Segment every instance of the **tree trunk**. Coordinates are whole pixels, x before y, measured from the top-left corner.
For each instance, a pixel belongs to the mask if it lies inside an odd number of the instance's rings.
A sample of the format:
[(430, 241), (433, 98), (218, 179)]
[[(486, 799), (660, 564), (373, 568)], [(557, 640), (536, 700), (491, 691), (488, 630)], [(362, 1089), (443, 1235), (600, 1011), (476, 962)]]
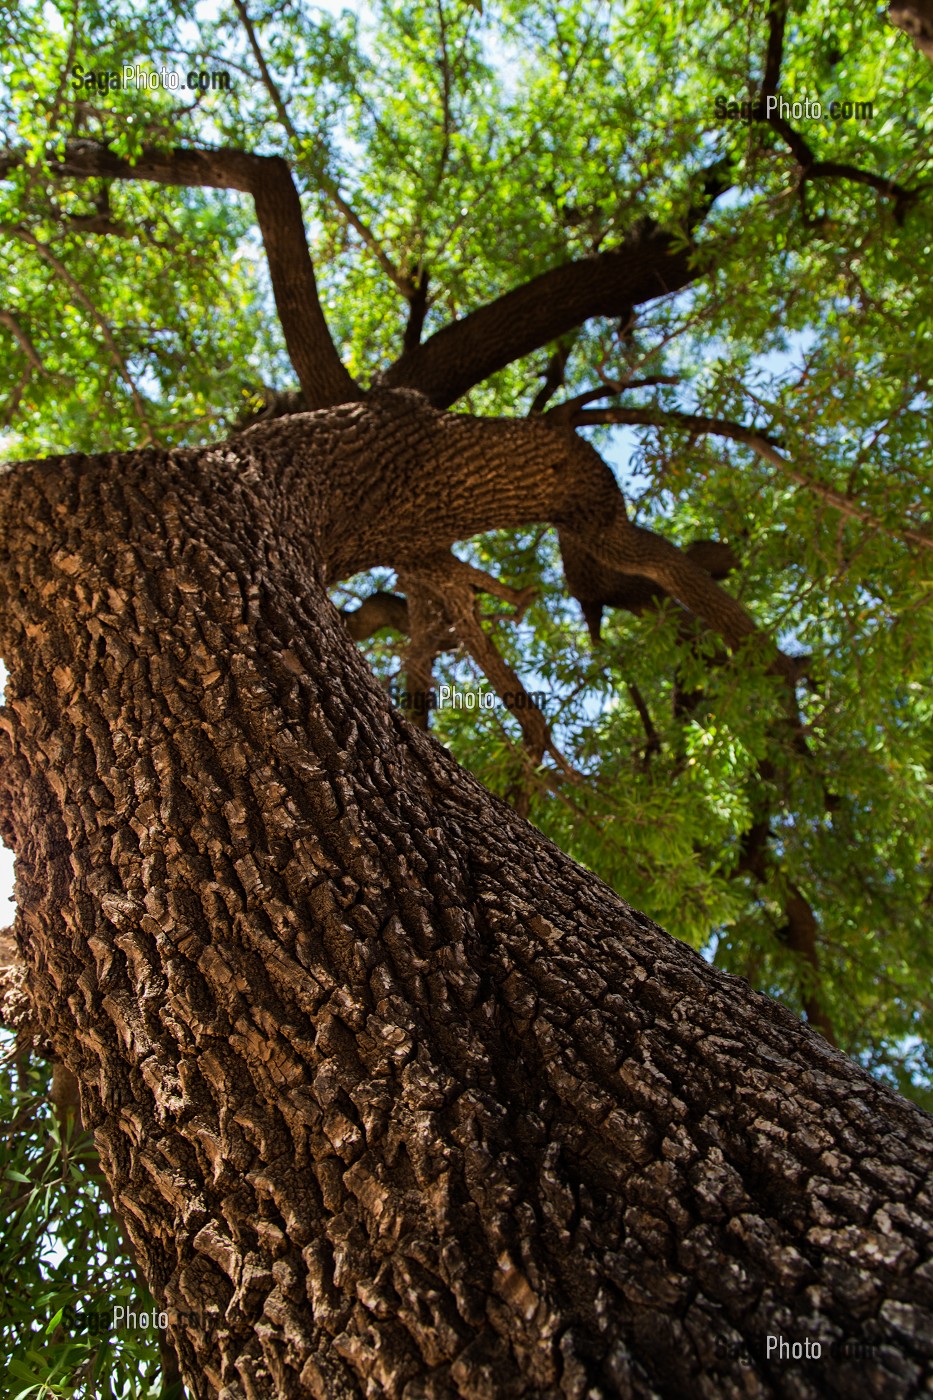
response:
[[(930, 1119), (861, 1072), (784, 1009), (713, 969), (616, 897), (460, 770), (442, 747), (390, 709), (323, 590), (333, 560), (371, 554), (371, 538), (356, 540), (349, 487), (367, 407), (355, 405), (262, 428), (217, 449), (53, 460), (14, 467), (0, 481), (0, 652), (10, 671), (3, 732), (3, 837), (17, 852), (18, 935), (40, 1019), (58, 1054), (78, 1078), (108, 1178), (195, 1397), (324, 1397), (901, 1396), (920, 1394), (931, 1371)], [(398, 431), (399, 480), (384, 489), (403, 539), (419, 483), (446, 468)]]

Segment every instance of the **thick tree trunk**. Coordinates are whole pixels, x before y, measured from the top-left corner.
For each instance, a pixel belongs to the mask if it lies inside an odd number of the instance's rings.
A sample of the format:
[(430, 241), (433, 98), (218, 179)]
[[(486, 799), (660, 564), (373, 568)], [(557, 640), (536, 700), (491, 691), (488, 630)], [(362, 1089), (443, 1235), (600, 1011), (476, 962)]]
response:
[(721, 974), (631, 909), (466, 776), (439, 745), (390, 709), (324, 593), (322, 574), (368, 552), (377, 509), (393, 509), (404, 540), (418, 481), (444, 464), (401, 434), (398, 481), (353, 525), (347, 463), (360, 452), (366, 408), (357, 405), (263, 429), (216, 450), (62, 459), (12, 468), (0, 481), (0, 652), (10, 671), (3, 734), (3, 837), (17, 851), (18, 934), (42, 1025), (82, 1086), (82, 1108), (155, 1296), (164, 1303), (189, 1389), (195, 1397), (293, 1397), (904, 1396), (920, 1394), (931, 1371), (930, 1119), (873, 1081), (780, 1007)]

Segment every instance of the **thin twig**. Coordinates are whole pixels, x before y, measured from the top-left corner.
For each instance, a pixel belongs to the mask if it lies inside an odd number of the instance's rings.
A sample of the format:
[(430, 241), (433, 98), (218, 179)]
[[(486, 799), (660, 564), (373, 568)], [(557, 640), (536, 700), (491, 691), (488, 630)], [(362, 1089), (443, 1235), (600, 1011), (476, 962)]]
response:
[(441, 89), (443, 116), (443, 143), (436, 176), (436, 187), (440, 186), (449, 156), (452, 125), (450, 95), (451, 97), (450, 69), (447, 42), (447, 33), (442, 0), (437, 0), (441, 55)]
[(145, 431), (145, 444), (155, 444), (157, 440), (147, 414), (144, 401), (132, 376), (107, 320), (88, 296), (79, 282), (48, 246), (35, 237), (31, 231), (20, 225), (2, 225), (3, 230), (19, 238), (33, 248), (52, 268), (56, 274), (68, 287), (77, 302), (83, 307), (99, 326), (107, 347), (121, 377), (129, 388), (136, 413)]
[[(393, 263), (372, 230), (355, 212), (343, 197), (337, 185), (328, 175), (322, 161), (309, 162), (312, 167), (314, 178), (345, 220), (357, 233), (365, 245), (375, 256), (380, 266), (398, 290), (408, 299), (415, 295), (416, 288), (410, 279), (405, 277)], [(243, 0), (233, 0), (244, 28), (263, 81), (280, 123), (292, 141), (299, 160), (307, 156), (307, 147), (302, 141), (287, 110), (279, 88), (268, 67), (254, 28)]]
[[(796, 467), (778, 451), (772, 442), (761, 432), (730, 421), (672, 410), (613, 407), (599, 410), (580, 409), (571, 415), (574, 425), (595, 424), (615, 424), (657, 426), (682, 426), (695, 433), (723, 436), (748, 446), (792, 481), (819, 496), (836, 509), (901, 542), (908, 541), (926, 550), (933, 550), (933, 537), (908, 527), (893, 528), (880, 521), (867, 509), (858, 505), (848, 497), (817, 481)], [(559, 414), (565, 405), (558, 405), (551, 413)]]
[(0, 325), (4, 326), (11, 331), (33, 368), (41, 373), (45, 373), (45, 368), (32, 340), (14, 315), (8, 310), (0, 309)]

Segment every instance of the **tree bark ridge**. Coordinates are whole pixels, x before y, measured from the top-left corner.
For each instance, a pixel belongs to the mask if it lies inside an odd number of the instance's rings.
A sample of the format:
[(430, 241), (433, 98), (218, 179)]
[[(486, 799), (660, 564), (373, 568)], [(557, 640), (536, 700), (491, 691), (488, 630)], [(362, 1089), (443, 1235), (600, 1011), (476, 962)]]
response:
[(753, 618), (690, 554), (630, 520), (614, 474), (593, 447), (557, 418), (495, 419), (439, 412), (412, 390), (379, 390), (368, 395), (365, 403), (347, 405), (327, 415), (302, 415), (249, 429), (249, 439), (280, 456), (296, 503), (325, 482), (317, 541), (328, 583), (381, 564), (416, 573), (426, 556), (437, 557), (457, 542), (487, 531), (547, 523), (559, 526), (563, 550), (572, 550), (576, 580), (613, 581), (610, 596), (633, 577), (660, 587), (737, 649), (752, 639), (761, 640), (775, 669), (792, 681), (797, 676), (792, 662), (761, 638)]

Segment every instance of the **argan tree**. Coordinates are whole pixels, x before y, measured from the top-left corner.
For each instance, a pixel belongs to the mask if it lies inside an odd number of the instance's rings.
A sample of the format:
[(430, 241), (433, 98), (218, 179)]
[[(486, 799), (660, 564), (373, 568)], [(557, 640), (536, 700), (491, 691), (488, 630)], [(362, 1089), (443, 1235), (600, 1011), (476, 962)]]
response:
[[(201, 27), (169, 7), (24, 12), (10, 32), (4, 189), (7, 430), (17, 453), (66, 452), (13, 465), (0, 480), (0, 652), (9, 674), (1, 720), (3, 840), (16, 852), (17, 948), (7, 1012), (76, 1083), (110, 1197), (194, 1397), (918, 1395), (931, 1380), (930, 1119), (881, 1080), (923, 1091), (929, 949), (929, 535), (925, 530), (933, 299), (919, 268), (930, 253), (930, 64), (876, 13), (841, 18), (822, 5), (710, 8), (407, 4), (327, 20), (235, 4)], [(439, 678), (478, 682), (500, 706), (427, 718)], [(644, 904), (707, 954), (667, 935), (619, 896)]]

